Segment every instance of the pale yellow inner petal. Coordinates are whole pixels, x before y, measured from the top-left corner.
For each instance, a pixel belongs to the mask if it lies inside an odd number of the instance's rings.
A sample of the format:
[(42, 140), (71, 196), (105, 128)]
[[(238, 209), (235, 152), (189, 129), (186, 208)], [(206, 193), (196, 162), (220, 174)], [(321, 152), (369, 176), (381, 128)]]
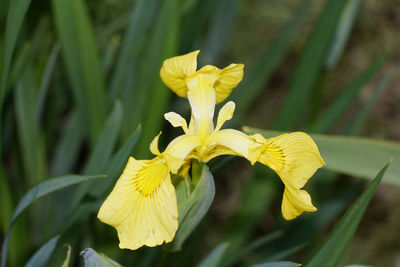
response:
[(150, 150), (153, 155), (160, 155), (160, 152), (158, 146), (159, 138), (162, 132), (160, 132), (152, 141), (150, 145)]
[(233, 116), (235, 108), (235, 103), (232, 101), (230, 101), (224, 105), (219, 112), (218, 116), (217, 125), (214, 131), (219, 131), (225, 122), (231, 119)]
[(181, 127), (186, 134), (189, 134), (189, 130), (188, 129), (186, 120), (180, 115), (174, 112), (169, 112), (164, 114), (165, 119), (169, 121), (173, 127)]

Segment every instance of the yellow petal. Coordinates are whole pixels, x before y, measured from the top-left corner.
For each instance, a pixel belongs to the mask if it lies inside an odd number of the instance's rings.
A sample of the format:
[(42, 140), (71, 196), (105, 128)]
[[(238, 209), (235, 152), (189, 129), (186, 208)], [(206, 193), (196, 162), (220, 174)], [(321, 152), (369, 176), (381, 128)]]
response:
[(185, 160), (189, 153), (197, 147), (201, 145), (201, 140), (198, 136), (186, 135), (181, 135), (174, 139), (170, 143), (162, 154), (169, 168), (172, 173), (176, 174), (180, 168), (185, 162)]
[(216, 102), (217, 104), (225, 100), (231, 93), (233, 89), (234, 88), (242, 81), (243, 77), (243, 73), (244, 65), (242, 64), (230, 64), (230, 65), (223, 69), (220, 73), (220, 78), (215, 82)]
[(235, 103), (232, 101), (230, 101), (224, 105), (220, 110), (218, 116), (217, 125), (214, 131), (219, 131), (225, 122), (231, 119), (233, 116), (235, 108)]
[(214, 133), (209, 136), (206, 141), (205, 146), (208, 147), (207, 151), (200, 157), (207, 158), (211, 157), (208, 154), (212, 153), (216, 155), (221, 155), (225, 153), (230, 154), (229, 151), (234, 151), (237, 155), (247, 158), (253, 165), (257, 160), (259, 154), (255, 155), (251, 152), (258, 149), (260, 145), (253, 142), (250, 137), (243, 133), (237, 130), (231, 129), (225, 129)]
[(152, 160), (142, 160), (138, 161), (131, 157), (123, 173), (114, 188), (101, 207), (98, 214), (98, 218), (103, 222), (116, 228), (117, 230), (120, 242), (120, 248), (136, 249), (144, 245), (151, 247), (172, 241), (178, 227), (178, 214), (175, 190), (171, 183), (170, 174), (167, 166), (158, 156)]
[(321, 157), (317, 146), (310, 136), (302, 132), (293, 132), (295, 133), (285, 134), (268, 139), (258, 136), (256, 142), (260, 142), (262, 139), (263, 147), (263, 151), (260, 156), (259, 161), (273, 169), (280, 177), (285, 184), (293, 186), (295, 188), (302, 188), (309, 179), (316, 171), (319, 168), (325, 164)]
[(217, 74), (212, 74), (196, 73), (196, 74), (187, 79), (188, 91), (188, 97), (194, 119), (194, 130), (195, 134), (200, 136), (204, 138), (212, 132), (213, 128), (213, 118), (215, 106), (215, 92), (213, 88), (213, 84), (218, 77)]
[(281, 208), (283, 217), (287, 220), (293, 219), (301, 214), (305, 211), (313, 212), (318, 210), (312, 204), (310, 195), (304, 190), (297, 189), (290, 186), (286, 186), (283, 197), (282, 204)]
[(180, 115), (174, 112), (169, 112), (164, 114), (164, 118), (170, 122), (173, 127), (181, 127), (186, 134), (189, 134), (189, 130), (188, 129), (186, 120)]
[(187, 97), (187, 88), (186, 84), (185, 79), (190, 76), (196, 72), (197, 64), (197, 56), (200, 51), (198, 50), (193, 52), (180, 56), (170, 58), (165, 60), (160, 71), (160, 75), (162, 80), (165, 84), (168, 87), (180, 97)]
[(160, 132), (152, 141), (150, 145), (150, 150), (153, 155), (159, 155), (161, 154), (158, 148), (158, 146), (159, 138), (162, 132)]

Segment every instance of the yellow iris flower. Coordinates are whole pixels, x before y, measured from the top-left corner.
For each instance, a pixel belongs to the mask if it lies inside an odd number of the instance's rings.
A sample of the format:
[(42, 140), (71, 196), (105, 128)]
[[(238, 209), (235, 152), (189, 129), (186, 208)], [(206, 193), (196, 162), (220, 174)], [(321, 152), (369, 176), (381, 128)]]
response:
[(156, 157), (150, 160), (137, 160), (131, 157), (124, 171), (112, 191), (99, 210), (98, 217), (101, 221), (116, 228), (120, 241), (120, 248), (136, 249), (144, 245), (153, 246), (172, 241), (178, 228), (178, 213), (175, 189), (171, 182), (171, 173), (186, 177), (192, 159), (205, 163), (218, 155), (235, 155), (244, 157), (252, 163), (259, 162), (270, 167), (279, 175), (285, 185), (282, 206), (283, 217), (288, 220), (293, 219), (305, 211), (316, 211), (307, 192), (301, 189), (316, 170), (324, 165), (316, 145), (307, 134), (300, 132), (290, 133), (267, 139), (258, 134), (250, 136), (235, 129), (221, 129), (224, 123), (232, 118), (235, 107), (234, 101), (227, 102), (220, 110), (215, 128), (213, 122), (215, 105), (225, 100), (243, 78), (243, 64), (232, 64), (222, 70), (208, 64), (196, 72), (198, 51), (164, 60), (160, 73), (163, 82), (180, 97), (187, 97), (191, 106), (192, 114), (189, 126), (183, 117), (171, 111), (163, 116), (175, 127), (181, 127), (185, 133), (171, 141), (162, 154), (158, 148), (158, 140), (160, 135), (156, 136), (150, 145), (150, 150)]

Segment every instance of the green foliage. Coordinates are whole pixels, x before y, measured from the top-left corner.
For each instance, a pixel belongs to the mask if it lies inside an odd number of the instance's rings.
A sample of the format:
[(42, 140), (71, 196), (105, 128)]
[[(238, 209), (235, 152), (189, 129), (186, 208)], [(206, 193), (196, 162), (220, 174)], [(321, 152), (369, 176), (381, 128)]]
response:
[[(157, 266), (299, 266), (289, 261), (295, 252), (297, 261), (302, 262), (359, 191), (361, 184), (351, 179), (341, 180), (341, 175), (373, 179), (378, 169), (393, 157), (391, 168), (382, 170), (368, 188), (351, 207), (306, 265), (321, 266), (320, 262), (336, 264), (353, 234), (369, 201), (385, 171), (384, 184), (400, 186), (399, 143), (358, 137), (375, 105), (397, 77), (398, 71), (381, 71), (393, 52), (382, 49), (381, 55), (363, 56), (364, 70), (353, 77), (346, 77), (347, 86), (330, 93), (327, 89), (336, 82), (329, 75), (343, 72), (341, 63), (348, 55), (346, 51), (348, 40), (359, 41), (352, 35), (366, 1), (354, 0), (326, 0), (321, 12), (316, 12), (316, 1), (304, 0), (297, 5), (271, 1), (262, 5), (266, 10), (270, 8), (282, 23), (272, 22), (266, 26), (280, 29), (253, 54), (255, 60), (248, 60), (243, 81), (228, 100), (234, 100), (243, 125), (250, 116), (260, 124), (256, 126), (266, 128), (266, 114), (256, 114), (254, 103), (275, 107), (279, 111), (270, 128), (287, 131), (292, 129), (327, 134), (313, 136), (327, 165), (308, 185), (319, 210), (315, 215), (307, 214), (292, 222), (282, 222), (279, 213), (282, 189), (275, 174), (259, 164), (251, 173), (243, 162), (233, 161), (231, 157), (204, 165), (194, 164), (190, 178), (175, 180), (179, 214), (179, 229), (173, 241), (160, 248), (143, 248), (133, 252), (120, 250), (115, 230), (100, 223), (95, 217), (100, 206), (120, 175), (129, 157), (148, 158), (150, 141), (162, 130), (160, 145), (164, 145), (164, 137), (176, 136), (176, 132), (164, 127), (163, 113), (170, 110), (187, 111), (163, 84), (159, 76), (160, 67), (166, 58), (200, 49), (199, 65), (237, 62), (235, 46), (247, 47), (247, 40), (233, 45), (232, 39), (240, 30), (264, 34), (263, 25), (255, 25), (250, 29), (244, 29), (240, 23), (247, 9), (263, 1), (200, 0), (130, 0), (116, 1), (54, 0), (42, 3), (25, 0), (0, 1), (0, 50), (1, 54), (0, 71), (0, 144), (2, 155), (0, 166), (0, 219), (3, 243), (1, 257), (1, 266), (75, 266), (78, 260), (74, 251), (82, 251), (85, 266), (117, 266), (124, 265)], [(262, 97), (268, 88), (275, 88), (277, 84), (290, 84), (281, 108), (272, 100)], [(360, 107), (350, 114), (353, 104), (361, 96)], [(281, 133), (262, 130), (267, 138)], [(311, 31), (302, 49), (303, 33)], [(365, 97), (365, 87), (372, 84), (371, 93)], [(333, 132), (354, 137), (328, 135)], [(265, 17), (269, 13), (263, 10), (258, 16)], [(106, 252), (107, 256), (87, 247)], [(249, 178), (239, 181), (239, 174)], [(65, 253), (64, 243), (71, 244)], [(46, 195), (46, 201), (35, 201)]]
[(354, 234), (369, 203), (384, 175), (386, 170), (390, 164), (389, 162), (377, 175), (371, 183), (357, 199), (349, 208), (344, 215), (331, 232), (322, 245), (310, 258), (304, 265), (305, 267), (312, 266), (337, 266), (344, 251)]

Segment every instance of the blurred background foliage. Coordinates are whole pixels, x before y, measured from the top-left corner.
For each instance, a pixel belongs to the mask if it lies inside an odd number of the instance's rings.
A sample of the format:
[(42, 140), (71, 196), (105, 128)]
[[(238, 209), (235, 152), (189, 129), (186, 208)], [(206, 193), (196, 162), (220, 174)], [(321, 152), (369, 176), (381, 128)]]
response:
[[(283, 260), (312, 263), (325, 250), (310, 257), (348, 207), (369, 181), (361, 178), (373, 178), (390, 158), (394, 158), (353, 239), (341, 260), (340, 265), (354, 263), (393, 266), (400, 265), (399, 166), (395, 158), (400, 155), (400, 132), (399, 47), (400, 7), (398, 1), (334, 0), (327, 1), (197, 0), (53, 0), (49, 1), (1, 0), (0, 5), (0, 25), (3, 30), (0, 36), (1, 74), (0, 109), (1, 119), (0, 214), (1, 236), (3, 241), (8, 239), (7, 232), (14, 223), (8, 249), (8, 266), (21, 266), (29, 260), (31, 266), (60, 266), (68, 261), (71, 267), (79, 263), (79, 251), (91, 247), (126, 266), (191, 266), (197, 264), (201, 266), (246, 266), (258, 263)], [(246, 64), (245, 78), (229, 99), (236, 101), (237, 111), (230, 127), (246, 126), (283, 131), (301, 130), (321, 135), (315, 137), (323, 157), (327, 156), (327, 168), (320, 170), (307, 186), (319, 211), (286, 223), (279, 214), (283, 187), (273, 173), (259, 166), (252, 168), (243, 160), (228, 157), (211, 162), (210, 167), (216, 182), (215, 198), (208, 213), (191, 235), (180, 252), (168, 253), (161, 248), (142, 248), (134, 252), (118, 249), (116, 232), (96, 219), (97, 210), (117, 179), (130, 154), (140, 158), (149, 156), (148, 147), (153, 137), (162, 129), (161, 145), (179, 132), (165, 125), (162, 113), (172, 110), (188, 116), (190, 111), (186, 100), (175, 97), (162, 83), (158, 75), (163, 59), (201, 49), (199, 63), (223, 67), (233, 62)], [(354, 137), (337, 140), (325, 134), (367, 137), (392, 141), (386, 142)], [(13, 223), (17, 216), (34, 200), (58, 189), (64, 189), (37, 201)], [(86, 265), (89, 257), (101, 257), (89, 248), (84, 254)], [(28, 190), (40, 182), (39, 187)]]

